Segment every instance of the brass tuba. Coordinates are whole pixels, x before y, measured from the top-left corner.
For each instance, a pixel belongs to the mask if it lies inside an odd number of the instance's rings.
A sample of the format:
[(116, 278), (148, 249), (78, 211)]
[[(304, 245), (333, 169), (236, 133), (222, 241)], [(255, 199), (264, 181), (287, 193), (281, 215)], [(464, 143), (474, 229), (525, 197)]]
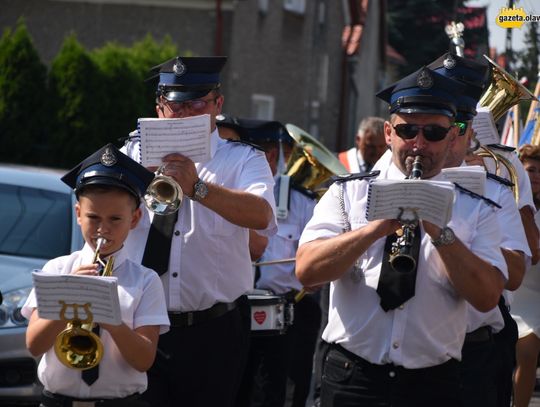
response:
[(156, 175), (148, 187), (144, 196), (144, 200), (146, 207), (156, 215), (167, 215), (176, 212), (180, 207), (183, 200), (183, 191), (177, 182), (170, 176), (163, 175), (164, 166), (162, 166), (156, 171)]
[(512, 164), (510, 160), (503, 155), (495, 152), (488, 146), (481, 146), (480, 149), (475, 152), (475, 154), (483, 158), (490, 158), (494, 160), (495, 166), (495, 175), (505, 178), (502, 170), (503, 166), (507, 170), (511, 181), (514, 186), (511, 187), (515, 201), (519, 203), (519, 192), (518, 181), (519, 183), (517, 172), (514, 165)]
[(325, 190), (322, 186), (331, 176), (347, 174), (348, 172), (343, 165), (331, 151), (327, 149), (324, 145), (302, 129), (292, 124), (286, 124), (287, 131), (291, 137), (295, 140), (295, 144), (291, 153), (287, 166), (286, 174), (291, 177), (291, 181), (300, 186), (316, 193), (319, 199), (324, 194)]
[[(70, 368), (82, 370), (86, 370), (94, 367), (100, 362), (103, 356), (103, 346), (98, 335), (92, 332), (93, 320), (93, 316), (90, 307), (90, 303), (82, 304), (67, 304), (61, 300), (62, 307), (60, 316), (67, 324), (66, 328), (58, 334), (54, 345), (54, 349), (57, 356), (61, 363)], [(100, 254), (101, 248), (106, 241), (104, 237), (98, 237), (96, 244), (96, 248), (93, 259), (93, 263), (99, 263), (103, 268), (102, 276), (111, 276), (114, 263), (114, 257), (110, 255), (106, 263), (101, 258)], [(67, 318), (66, 314), (68, 308), (73, 308), (73, 318)], [(84, 309), (85, 318), (83, 320), (79, 315), (79, 307)]]
[(536, 98), (530, 91), (511, 75), (491, 59), (484, 55), (488, 61), (491, 69), (491, 83), (482, 96), (479, 102), (480, 106), (489, 108), (495, 121), (500, 120), (509, 109), (520, 101), (525, 100), (535, 100)]

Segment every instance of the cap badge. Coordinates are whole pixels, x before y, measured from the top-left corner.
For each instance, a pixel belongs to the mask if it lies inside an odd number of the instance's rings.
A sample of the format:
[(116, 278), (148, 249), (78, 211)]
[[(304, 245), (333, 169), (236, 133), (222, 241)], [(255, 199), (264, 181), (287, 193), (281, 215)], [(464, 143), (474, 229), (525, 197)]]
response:
[(453, 69), (456, 65), (456, 59), (450, 54), (444, 59), (443, 64), (443, 66), (447, 69)]
[(174, 64), (173, 67), (174, 74), (177, 76), (182, 76), (186, 71), (186, 67), (184, 63), (182, 62), (180, 58), (177, 58), (177, 59)]
[(117, 162), (117, 158), (113, 150), (107, 147), (105, 151), (102, 155), (100, 160), (102, 165), (109, 167), (114, 166)]
[(432, 75), (430, 74), (428, 70), (424, 69), (418, 74), (417, 79), (417, 84), (419, 88), (424, 89), (428, 89), (432, 87), (434, 82)]

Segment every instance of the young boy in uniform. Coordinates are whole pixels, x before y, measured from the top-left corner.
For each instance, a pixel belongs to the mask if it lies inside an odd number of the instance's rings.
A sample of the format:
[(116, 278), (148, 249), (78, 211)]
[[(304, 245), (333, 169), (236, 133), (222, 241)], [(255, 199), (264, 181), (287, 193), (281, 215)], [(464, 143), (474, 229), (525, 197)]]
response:
[(43, 273), (100, 276), (100, 265), (93, 262), (98, 238), (106, 239), (100, 248), (100, 257), (105, 262), (109, 256), (114, 256), (113, 276), (117, 277), (122, 323), (118, 325), (99, 324), (99, 334), (103, 347), (103, 358), (97, 366), (83, 371), (67, 367), (56, 356), (54, 346), (58, 334), (66, 328), (66, 321), (48, 320), (39, 317), (34, 290), (30, 295), (23, 309), (23, 315), (30, 320), (26, 336), (27, 347), (34, 356), (43, 355), (38, 368), (38, 376), (44, 386), (41, 406), (145, 406), (137, 397), (147, 388), (147, 371), (154, 361), (159, 334), (168, 331), (169, 325), (162, 283), (154, 271), (131, 261), (129, 255), (123, 248), (124, 241), (141, 218), (140, 199), (155, 175), (116, 149), (112, 144), (108, 144), (87, 158), (63, 177), (62, 181), (74, 189), (78, 201), (75, 206), (77, 220), (86, 243), (82, 249), (69, 255), (50, 260), (43, 268)]

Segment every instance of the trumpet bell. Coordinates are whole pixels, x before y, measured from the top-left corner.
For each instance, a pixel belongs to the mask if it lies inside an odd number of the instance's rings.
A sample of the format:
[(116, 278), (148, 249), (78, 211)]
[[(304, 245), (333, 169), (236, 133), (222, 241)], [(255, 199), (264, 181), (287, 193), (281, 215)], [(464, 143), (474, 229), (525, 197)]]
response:
[(58, 336), (54, 346), (55, 352), (62, 364), (72, 369), (85, 370), (89, 369), (97, 365), (101, 360), (103, 356), (103, 346), (97, 334), (83, 328), (80, 320), (73, 320)]
[(484, 55), (490, 65), (492, 76), (491, 83), (480, 99), (479, 104), (483, 107), (488, 107), (492, 113), (494, 120), (496, 121), (503, 117), (508, 110), (520, 101), (525, 100), (536, 100), (537, 98), (524, 86), (510, 74), (491, 59)]
[(147, 189), (144, 197), (144, 201), (147, 207), (156, 215), (167, 215), (176, 212), (180, 207), (183, 200), (183, 191), (176, 181), (170, 177), (165, 175), (157, 175)]
[(295, 184), (312, 191), (317, 192), (316, 188), (321, 186), (325, 182), (333, 175), (341, 175), (349, 173), (336, 156), (321, 143), (312, 136), (297, 126), (290, 124), (285, 125), (291, 137), (295, 140), (295, 144), (288, 162), (287, 173)]

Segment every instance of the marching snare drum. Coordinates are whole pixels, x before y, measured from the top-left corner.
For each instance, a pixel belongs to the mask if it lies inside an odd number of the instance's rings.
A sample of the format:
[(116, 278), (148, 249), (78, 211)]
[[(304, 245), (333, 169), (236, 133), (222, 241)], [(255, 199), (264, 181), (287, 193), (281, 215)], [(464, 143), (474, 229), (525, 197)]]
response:
[(284, 296), (274, 295), (271, 291), (258, 289), (248, 293), (248, 299), (251, 309), (250, 313), (251, 317), (251, 336), (279, 335), (284, 334), (288, 326), (292, 324), (294, 315), (293, 304), (288, 302)]

